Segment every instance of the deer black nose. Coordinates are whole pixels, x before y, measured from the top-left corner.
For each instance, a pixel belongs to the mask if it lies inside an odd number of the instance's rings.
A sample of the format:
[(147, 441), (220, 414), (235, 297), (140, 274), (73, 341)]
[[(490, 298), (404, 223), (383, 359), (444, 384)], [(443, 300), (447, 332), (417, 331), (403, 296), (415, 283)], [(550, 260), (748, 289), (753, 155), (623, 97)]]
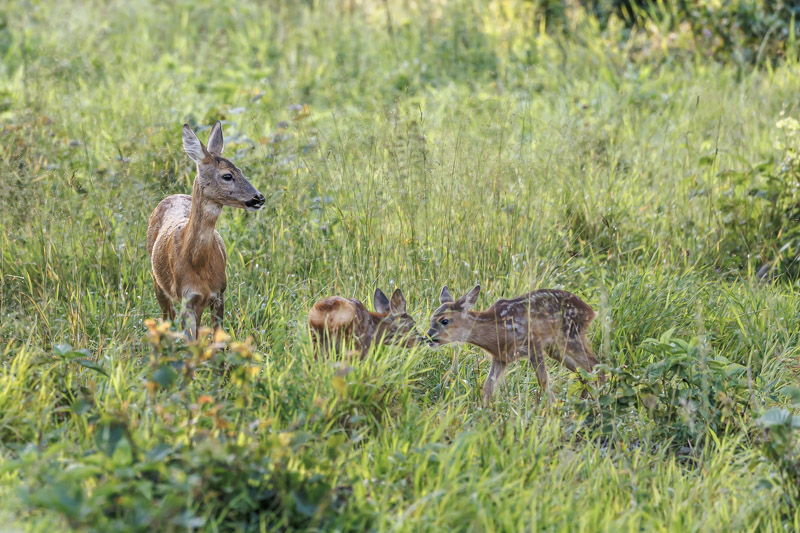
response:
[(433, 346), (437, 344), (439, 340), (435, 338), (436, 332), (435, 330), (431, 330), (426, 334), (424, 339), (427, 343), (429, 346)]
[(257, 194), (250, 200), (245, 203), (246, 206), (250, 208), (259, 208), (263, 205), (265, 201), (265, 197), (261, 194)]

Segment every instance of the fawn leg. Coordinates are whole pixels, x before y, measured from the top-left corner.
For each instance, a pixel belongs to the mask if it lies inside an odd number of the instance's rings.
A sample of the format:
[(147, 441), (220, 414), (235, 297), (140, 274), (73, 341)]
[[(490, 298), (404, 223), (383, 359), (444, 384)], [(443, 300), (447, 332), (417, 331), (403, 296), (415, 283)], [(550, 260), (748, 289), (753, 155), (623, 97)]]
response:
[[(595, 366), (600, 363), (595, 356), (588, 341), (585, 337), (585, 334), (579, 334), (578, 336), (568, 339), (566, 346), (566, 350), (578, 365), (586, 371), (591, 373)], [(601, 371), (598, 375), (598, 383), (601, 385), (605, 383), (606, 377)]]
[[(585, 361), (580, 358), (581, 364), (573, 358), (575, 345), (570, 343), (570, 339), (566, 344), (553, 346), (548, 352), (548, 355), (562, 364), (570, 370), (578, 374), (578, 368), (582, 368), (591, 373), (591, 369), (584, 366)], [(580, 396), (582, 397), (586, 397), (586, 389)], [(584, 379), (578, 375), (581, 382), (585, 384)], [(582, 351), (578, 353), (581, 355), (577, 355), (578, 358), (582, 357)]]
[(547, 352), (549, 356), (562, 364), (572, 371), (576, 373), (579, 366), (572, 356), (570, 351), (566, 345), (553, 345)]
[(555, 399), (554, 394), (549, 386), (549, 378), (544, 359), (544, 351), (540, 343), (536, 341), (533, 341), (530, 350), (529, 360), (535, 370), (538, 383), (543, 397), (546, 395), (546, 401), (550, 404), (554, 403)]
[(507, 367), (507, 363), (498, 360), (493, 358), (489, 374), (484, 384), (482, 397), (484, 405), (488, 405), (494, 392), (496, 384), (501, 381)]
[(153, 280), (156, 296), (157, 301), (162, 311), (162, 320), (174, 320), (175, 314), (171, 301), (155, 280)]

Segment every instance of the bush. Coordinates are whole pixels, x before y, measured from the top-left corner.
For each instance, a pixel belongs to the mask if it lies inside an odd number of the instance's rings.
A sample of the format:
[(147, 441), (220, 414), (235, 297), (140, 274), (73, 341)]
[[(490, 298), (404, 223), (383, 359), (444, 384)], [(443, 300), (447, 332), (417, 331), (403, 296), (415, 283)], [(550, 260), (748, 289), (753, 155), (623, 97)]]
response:
[(794, 20), (800, 12), (800, 6), (790, 2), (761, 0), (710, 0), (667, 2), (648, 0), (581, 0), (579, 9), (557, 9), (552, 6), (552, 2), (539, 0), (539, 11), (551, 21), (550, 27), (564, 28), (569, 26), (568, 19), (578, 20), (582, 18), (582, 11), (596, 19), (601, 28), (614, 30), (616, 21), (622, 21), (627, 29), (625, 36), (634, 30), (646, 33), (651, 47), (656, 48), (680, 35), (689, 36), (684, 42), (692, 42), (692, 49), (722, 62), (733, 61), (740, 64), (759, 64), (765, 61), (773, 61), (784, 58), (800, 33)]
[[(147, 320), (151, 350), (150, 363), (142, 369), (140, 385), (147, 400), (135, 410), (129, 404), (98, 411), (94, 401), (80, 396), (67, 409), (87, 427), (88, 450), (81, 454), (79, 442), (50, 447), (44, 454), (34, 443), (20, 448), (17, 458), (4, 464), (0, 473), (25, 472), (21, 500), (33, 509), (47, 510), (61, 515), (71, 527), (99, 531), (117, 530), (124, 531), (178, 531), (210, 525), (207, 517), (214, 517), (216, 528), (223, 531), (258, 530), (263, 527), (298, 528), (316, 526), (345, 504), (346, 487), (333, 487), (334, 474), (330, 462), (308, 450), (312, 435), (300, 430), (274, 430), (267, 422), (240, 424), (250, 405), (250, 386), (262, 367), (255, 364), (261, 357), (246, 343), (229, 342), (228, 336), (219, 330), (210, 338), (210, 331), (202, 327), (199, 341), (184, 344), (182, 336), (171, 323)], [(108, 376), (107, 372), (89, 358), (88, 352), (59, 346), (55, 353), (68, 364), (74, 363)], [(234, 385), (239, 396), (228, 402), (205, 393), (209, 382), (219, 384), (226, 381)], [(142, 419), (154, 417), (164, 423), (151, 427)], [(335, 444), (326, 447), (327, 453), (336, 453)]]
[(581, 406), (591, 422), (599, 426), (605, 434), (612, 435), (625, 426), (624, 419), (638, 412), (653, 423), (654, 438), (670, 442), (672, 447), (701, 447), (709, 433), (724, 434), (739, 427), (738, 421), (748, 411), (748, 388), (745, 376), (746, 368), (723, 357), (706, 354), (706, 349), (700, 339), (694, 338), (687, 342), (672, 336), (674, 330), (669, 330), (656, 339), (646, 339), (639, 348), (649, 357), (649, 363), (638, 369), (622, 367), (608, 369), (610, 380), (600, 391), (596, 400), (585, 400)]
[(785, 117), (776, 122), (775, 147), (783, 152), (780, 162), (764, 161), (741, 171), (724, 170), (716, 173), (715, 179), (728, 180), (720, 199), (721, 226), (720, 248), (736, 259), (733, 267), (745, 266), (748, 255), (757, 258), (760, 264), (757, 274), (760, 278), (781, 276), (796, 280), (800, 274), (800, 160), (797, 155), (800, 148), (800, 122), (793, 118)]

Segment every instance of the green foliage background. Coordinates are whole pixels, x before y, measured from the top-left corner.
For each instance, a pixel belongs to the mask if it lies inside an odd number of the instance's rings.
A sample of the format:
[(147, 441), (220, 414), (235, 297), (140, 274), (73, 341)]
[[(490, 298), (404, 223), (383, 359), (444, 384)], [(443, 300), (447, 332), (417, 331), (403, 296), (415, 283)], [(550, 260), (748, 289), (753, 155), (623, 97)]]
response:
[[(752, 2), (702, 2), (678, 8), (659, 4), (498, 1), (410, 2), (134, 2), (12, 1), (0, 8), (0, 522), (12, 530), (250, 531), (298, 528), (333, 530), (667, 530), (798, 529), (797, 459), (790, 412), (798, 376), (797, 209), (798, 98), (800, 81), (791, 9)], [(543, 410), (533, 371), (518, 362), (488, 409), (478, 402), (488, 364), (474, 347), (374, 351), (363, 362), (313, 362), (304, 320), (314, 300), (334, 293), (368, 300), (375, 287), (402, 288), (422, 329), (443, 283), (461, 292), (479, 281), (484, 289), (478, 306), (536, 288), (566, 288), (598, 309), (592, 342), (613, 379), (587, 401), (575, 376), (550, 364), (559, 405)], [(226, 329), (238, 343), (224, 351), (174, 342), (164, 330), (147, 333), (145, 320), (158, 314), (145, 247), (146, 219), (161, 197), (190, 190), (194, 170), (181, 148), (180, 125), (187, 121), (204, 136), (216, 119), (223, 119), (227, 153), (269, 200), (258, 214), (225, 209), (218, 225), (229, 249)], [(787, 411), (758, 421), (766, 409), (778, 405)]]

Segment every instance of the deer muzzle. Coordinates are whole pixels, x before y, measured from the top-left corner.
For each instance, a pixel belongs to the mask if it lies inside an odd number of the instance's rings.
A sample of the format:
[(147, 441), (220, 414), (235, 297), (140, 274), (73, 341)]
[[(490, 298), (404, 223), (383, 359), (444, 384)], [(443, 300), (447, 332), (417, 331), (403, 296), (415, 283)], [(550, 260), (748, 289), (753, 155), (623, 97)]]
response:
[(262, 194), (258, 193), (251, 199), (244, 203), (248, 211), (257, 211), (263, 206), (265, 202), (265, 198)]

